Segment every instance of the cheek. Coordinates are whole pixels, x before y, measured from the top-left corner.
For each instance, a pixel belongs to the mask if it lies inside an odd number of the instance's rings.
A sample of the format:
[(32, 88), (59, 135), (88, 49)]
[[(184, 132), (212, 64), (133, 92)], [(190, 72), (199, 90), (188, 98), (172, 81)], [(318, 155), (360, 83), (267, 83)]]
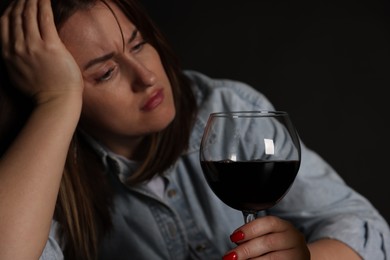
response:
[(89, 92), (87, 88), (85, 88), (83, 94), (83, 98), (82, 111), (81, 113), (82, 117), (87, 118), (95, 117), (92, 115), (96, 113), (94, 113), (97, 109), (96, 105), (98, 102), (94, 96), (89, 94), (90, 90)]
[(85, 129), (87, 128), (92, 131), (108, 131), (111, 129), (121, 129), (125, 123), (129, 123), (129, 113), (134, 112), (133, 100), (127, 93), (119, 92), (112, 92), (104, 90), (90, 89), (84, 89), (83, 102), (80, 123)]
[(82, 112), (81, 113), (80, 122), (83, 127), (90, 128), (96, 128), (100, 126), (103, 120), (101, 111), (97, 108), (92, 105), (88, 104), (83, 104)]
[(97, 127), (101, 125), (105, 120), (106, 116), (112, 114), (112, 111), (110, 111), (110, 106), (109, 106), (104, 102), (107, 101), (96, 96), (90, 94), (87, 89), (87, 91), (84, 91), (83, 100), (83, 104), (81, 114), (81, 120), (82, 124), (87, 125), (92, 125), (93, 127)]
[(101, 137), (104, 135), (120, 129), (122, 124), (117, 124), (122, 121), (118, 120), (118, 115), (116, 112), (106, 108), (103, 106), (85, 106), (82, 111), (80, 119), (80, 125), (82, 129), (91, 134), (94, 134)]

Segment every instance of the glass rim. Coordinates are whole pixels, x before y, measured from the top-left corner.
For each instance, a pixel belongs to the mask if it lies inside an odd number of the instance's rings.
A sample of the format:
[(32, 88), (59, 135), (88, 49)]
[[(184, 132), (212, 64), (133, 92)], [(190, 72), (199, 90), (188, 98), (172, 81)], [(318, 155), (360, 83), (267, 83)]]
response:
[(268, 110), (255, 110), (253, 111), (232, 111), (218, 112), (210, 113), (210, 117), (258, 117), (277, 116), (288, 116), (288, 114), (286, 111)]

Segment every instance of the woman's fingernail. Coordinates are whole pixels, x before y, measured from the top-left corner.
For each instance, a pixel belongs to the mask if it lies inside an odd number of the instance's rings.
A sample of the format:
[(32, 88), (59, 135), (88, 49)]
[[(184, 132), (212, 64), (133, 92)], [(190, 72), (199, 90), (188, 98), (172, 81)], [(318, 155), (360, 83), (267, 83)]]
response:
[(238, 258), (237, 254), (235, 253), (237, 252), (230, 252), (230, 253), (224, 256), (223, 259), (224, 260), (237, 260)]
[(242, 231), (237, 231), (235, 232), (230, 236), (230, 240), (235, 243), (244, 239), (245, 235)]

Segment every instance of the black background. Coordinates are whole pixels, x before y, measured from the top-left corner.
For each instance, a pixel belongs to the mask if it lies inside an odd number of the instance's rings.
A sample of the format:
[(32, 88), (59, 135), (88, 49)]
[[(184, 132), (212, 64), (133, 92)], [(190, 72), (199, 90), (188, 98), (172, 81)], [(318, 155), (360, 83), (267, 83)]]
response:
[(373, 0), (339, 0), (291, 1), (269, 0), (143, 0), (146, 8), (168, 38), (181, 59), (184, 68), (198, 70), (213, 77), (235, 79), (248, 83), (263, 92), (272, 102), (278, 110), (284, 110), (290, 113), (301, 137), (305, 144), (316, 151), (335, 168), (347, 183), (370, 200), (386, 219), (390, 223), (390, 172), (388, 167), (390, 162), (389, 96), (390, 78), (390, 5), (387, 1)]

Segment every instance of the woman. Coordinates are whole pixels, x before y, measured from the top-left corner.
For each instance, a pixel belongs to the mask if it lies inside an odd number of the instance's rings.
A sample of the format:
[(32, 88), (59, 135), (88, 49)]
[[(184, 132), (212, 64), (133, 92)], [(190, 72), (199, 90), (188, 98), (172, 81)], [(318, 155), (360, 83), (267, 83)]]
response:
[(242, 214), (222, 204), (212, 193), (203, 179), (198, 159), (200, 137), (209, 113), (222, 110), (245, 110), (274, 109), (266, 98), (244, 84), (226, 80), (214, 80), (194, 71), (182, 72), (165, 40), (135, 0), (83, 1), (16, 0), (2, 12), (1, 25), (2, 64), (7, 70), (1, 70), (0, 150), (1, 154), (0, 169), (0, 259), (165, 259), (269, 259), (274, 256), (283, 259), (383, 259), (389, 256), (389, 227), (369, 202), (345, 185), (335, 172), (315, 153), (303, 146), (301, 168), (293, 187), (281, 203), (250, 223), (243, 226)]

